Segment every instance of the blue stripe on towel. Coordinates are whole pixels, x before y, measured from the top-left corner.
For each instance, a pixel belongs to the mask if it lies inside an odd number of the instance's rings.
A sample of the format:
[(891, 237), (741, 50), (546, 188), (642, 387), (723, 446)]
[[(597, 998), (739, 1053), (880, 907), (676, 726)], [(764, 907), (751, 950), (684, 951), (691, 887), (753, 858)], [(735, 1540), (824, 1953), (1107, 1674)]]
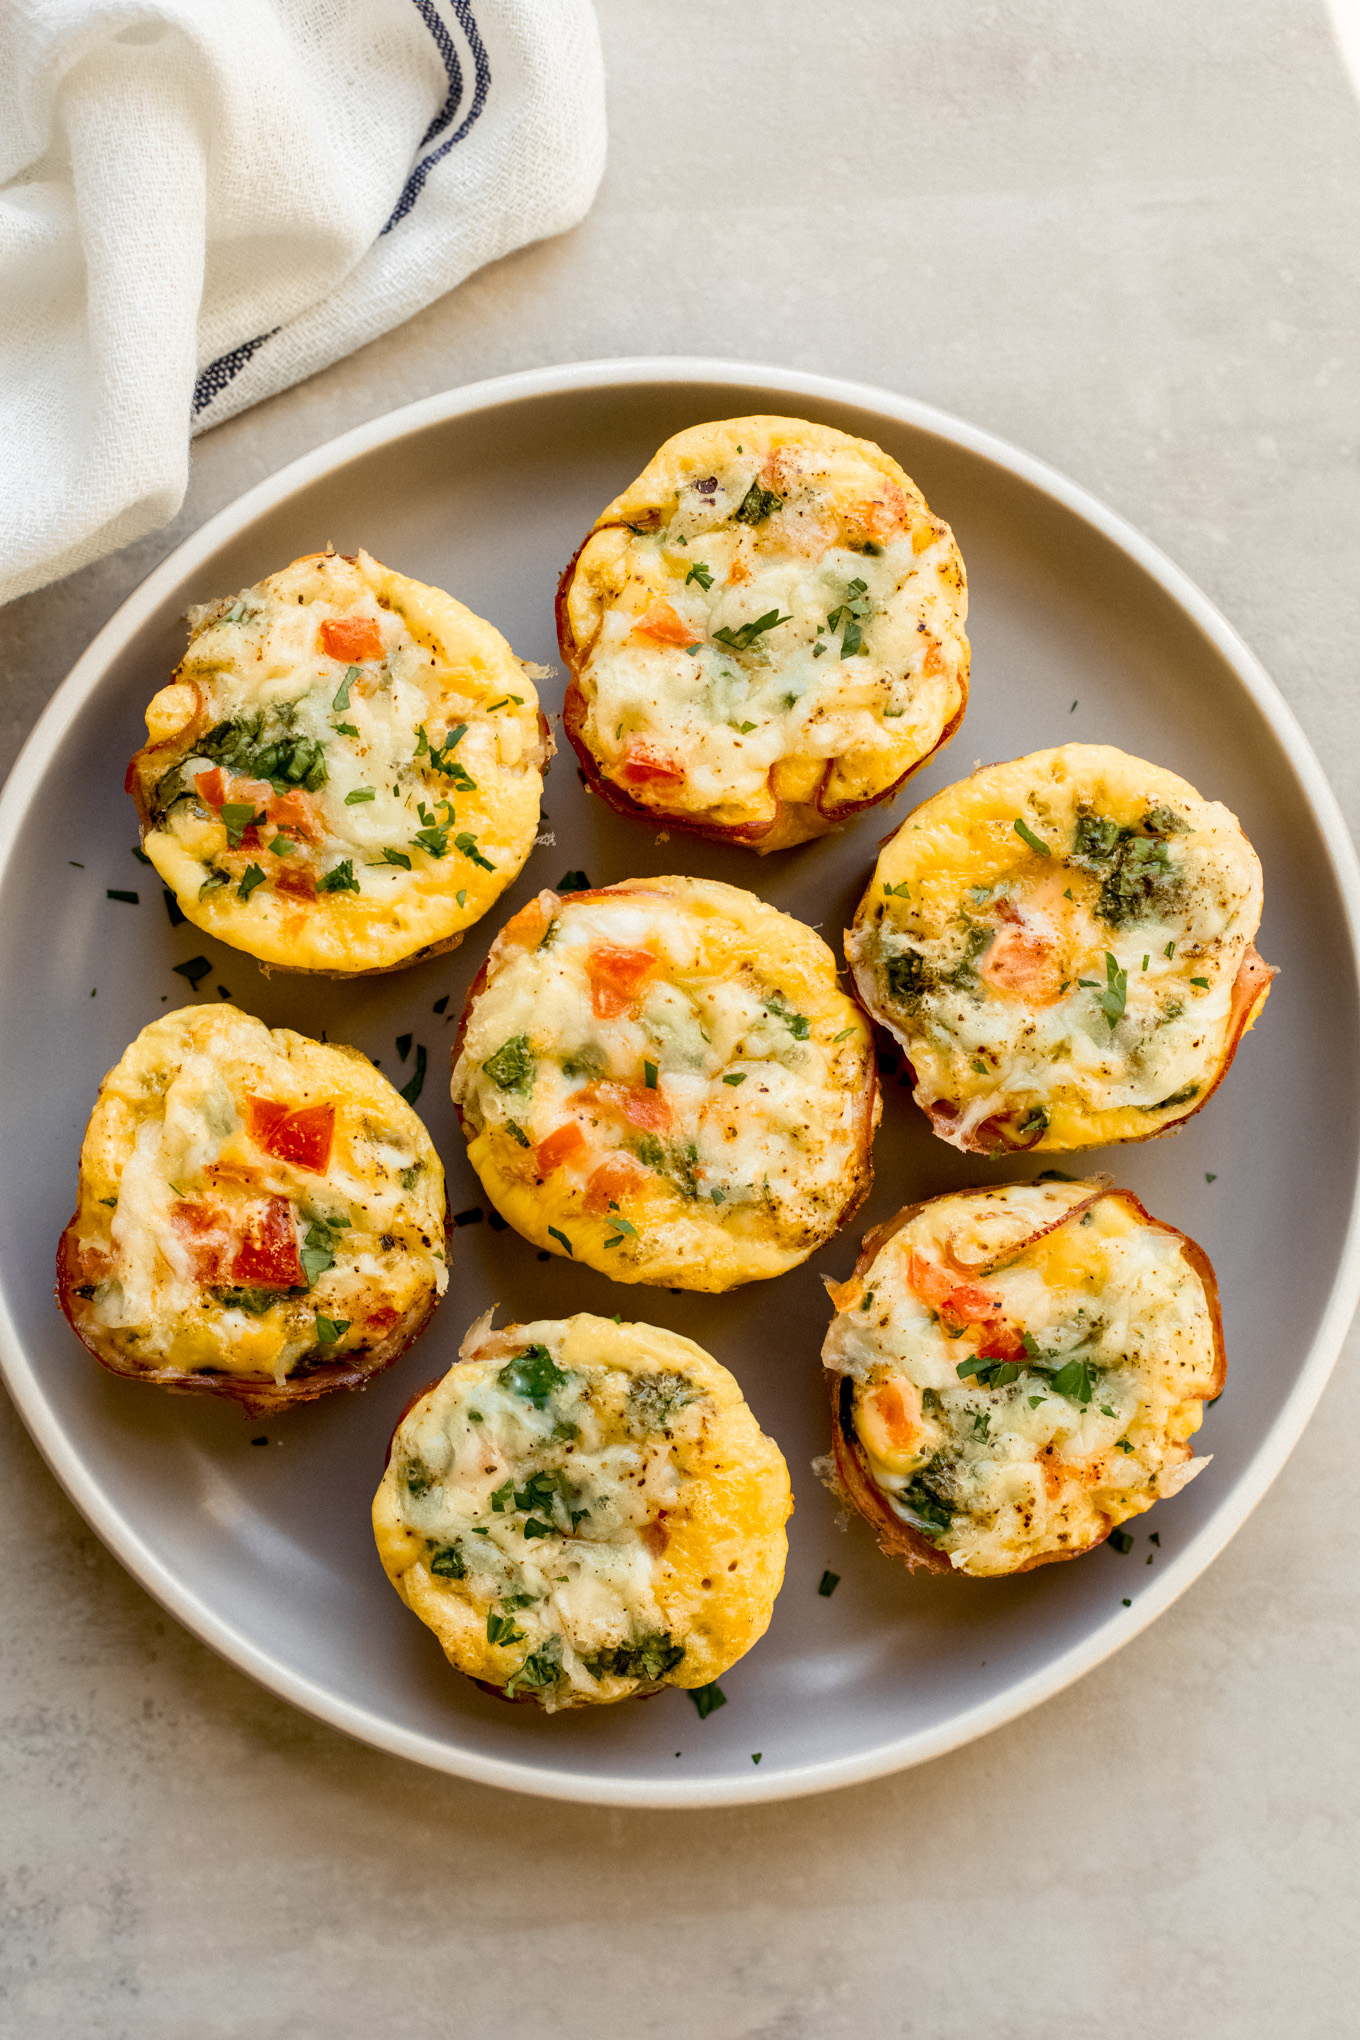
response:
[(199, 373), (195, 384), (192, 408), (196, 417), (223, 391), (263, 345), (280, 331), (279, 327), (239, 345), (210, 363)]
[[(475, 69), (472, 104), (458, 128), (415, 165), (379, 238), (387, 233), (410, 213), (432, 169), (464, 138), (484, 110), (491, 82), (489, 59), (468, 0), (449, 0), (449, 5), (466, 38)], [(449, 127), (457, 115), (464, 96), (464, 77), (455, 42), (432, 0), (413, 0), (435, 43), (447, 72), (449, 92), (417, 146), (423, 150)], [(211, 362), (197, 375), (192, 407), (195, 418), (209, 407), (264, 344), (282, 329), (278, 327), (241, 344)]]
[[(381, 234), (386, 234), (411, 211), (432, 169), (464, 138), (484, 109), (491, 82), (489, 59), (467, 0), (450, 0), (451, 9), (466, 37), (476, 70), (471, 108), (454, 132), (415, 165)], [(445, 102), (420, 143), (422, 148), (447, 127), (456, 115), (463, 96), (463, 75), (452, 38), (431, 0), (413, 0), (434, 39), (448, 73), (450, 90)]]

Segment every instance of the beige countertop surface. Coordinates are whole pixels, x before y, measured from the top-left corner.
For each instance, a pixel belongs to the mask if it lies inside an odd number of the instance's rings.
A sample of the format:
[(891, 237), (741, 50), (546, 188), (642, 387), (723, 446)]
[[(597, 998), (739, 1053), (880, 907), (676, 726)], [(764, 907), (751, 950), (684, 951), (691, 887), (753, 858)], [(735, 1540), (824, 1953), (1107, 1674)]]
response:
[[(1057, 1699), (984, 1740), (918, 1770), (829, 1796), (728, 1812), (607, 1811), (499, 1794), (380, 1755), (295, 1711), (210, 1654), (137, 1587), (68, 1505), (6, 1402), (1, 1417), (0, 2034), (20, 2040), (423, 2033), (523, 2040), (838, 2040), (868, 2030), (940, 2040), (1045, 2040), (1054, 2031), (1341, 2040), (1357, 2031), (1360, 1583), (1355, 1556), (1360, 1388), (1354, 1335), (1303, 1441), (1271, 1492), (1214, 1567), (1150, 1630)], [(1360, 810), (1355, 673), (1360, 509), (1360, 112), (1319, 1), (1021, 0), (600, 0), (610, 84), (611, 157), (600, 200), (579, 230), (495, 264), (394, 334), (196, 442), (188, 500), (173, 527), (0, 613), (0, 765), (8, 766), (51, 689), (120, 601), (179, 539), (261, 477), (354, 424), (458, 383), (528, 366), (634, 353), (710, 353), (860, 378), (941, 405), (1036, 452), (1105, 498), (1186, 567), (1265, 660), (1322, 758), (1353, 828)]]

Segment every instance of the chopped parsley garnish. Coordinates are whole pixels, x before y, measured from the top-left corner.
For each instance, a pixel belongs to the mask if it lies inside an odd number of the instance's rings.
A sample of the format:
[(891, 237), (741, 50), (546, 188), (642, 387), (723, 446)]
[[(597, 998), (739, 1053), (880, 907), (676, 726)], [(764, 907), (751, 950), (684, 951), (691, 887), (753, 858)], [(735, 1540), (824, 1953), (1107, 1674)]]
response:
[(910, 890), (907, 882), (903, 881), (895, 886), (884, 883), (883, 892), (885, 897), (893, 897), (910, 898)]
[(1105, 1013), (1111, 1033), (1125, 1013), (1127, 1002), (1127, 972), (1121, 969), (1112, 953), (1106, 952), (1107, 983), (1097, 1002)]
[(766, 1011), (774, 1018), (783, 1022), (796, 1040), (807, 1040), (810, 1033), (810, 1022), (806, 1016), (793, 1010), (780, 992), (776, 992), (768, 999), (762, 1002)]
[(757, 726), (755, 723), (748, 720), (741, 723), (738, 727), (740, 734), (747, 734), (754, 730)]
[(498, 1384), (539, 1408), (544, 1407), (552, 1395), (566, 1384), (569, 1378), (568, 1374), (557, 1366), (546, 1346), (537, 1343), (531, 1345), (500, 1369), (497, 1375)]
[(658, 1065), (644, 1058), (644, 1082), (645, 1088), (655, 1091), (658, 1087)]
[(318, 879), (316, 885), (318, 892), (360, 892), (359, 884), (354, 875), (352, 861), (347, 859), (339, 863), (335, 868)]
[(258, 864), (251, 862), (243, 873), (238, 889), (238, 897), (243, 901), (247, 901), (255, 889), (265, 882), (266, 874)]
[(415, 1052), (415, 1063), (413, 1073), (408, 1083), (400, 1089), (400, 1094), (407, 1103), (414, 1106), (422, 1091), (427, 1069), (427, 1052), (424, 1044), (417, 1044)]
[(528, 1036), (522, 1035), (508, 1039), (482, 1066), (484, 1071), (502, 1091), (529, 1092), (532, 1088), (536, 1071), (536, 1060)]
[(1014, 831), (1031, 850), (1038, 855), (1047, 856), (1052, 854), (1048, 845), (1031, 830), (1022, 818), (1017, 818), (1013, 824)]
[(257, 810), (253, 802), (226, 802), (220, 809), (221, 818), (226, 829), (229, 847), (236, 848), (240, 846), (245, 830), (253, 824), (256, 818)]
[(444, 1545), (433, 1549), (427, 1560), (428, 1570), (437, 1577), (461, 1580), (466, 1577), (468, 1568), (461, 1552), (456, 1545)]
[(725, 1074), (722, 1079), (724, 1084), (735, 1087), (745, 1082), (747, 1073), (743, 1072)]
[(1122, 1554), (1127, 1554), (1133, 1547), (1134, 1539), (1132, 1534), (1120, 1529), (1113, 1529), (1108, 1540), (1114, 1550)]
[(684, 1658), (684, 1645), (674, 1643), (667, 1632), (648, 1634), (634, 1642), (606, 1647), (583, 1656), (583, 1662), (591, 1677), (598, 1681), (606, 1677), (631, 1678), (648, 1683), (658, 1683)]
[(832, 1045), (836, 1045), (857, 1032), (857, 1027), (853, 1024), (841, 1030), (832, 1038)]
[(753, 480), (741, 503), (733, 514), (734, 520), (754, 527), (782, 507), (783, 499), (774, 492), (762, 488), (758, 480)]
[(214, 1292), (224, 1307), (238, 1309), (254, 1316), (262, 1316), (290, 1292), (273, 1289), (247, 1288), (222, 1288)]
[(1169, 959), (1173, 957), (1176, 945), (1174, 940), (1167, 942), (1164, 952), (1165, 957)]
[(507, 1682), (503, 1692), (512, 1697), (517, 1687), (539, 1689), (556, 1684), (560, 1678), (563, 1643), (561, 1636), (553, 1633), (529, 1655)]
[(396, 1038), (396, 1046), (400, 1061), (404, 1062), (409, 1056), (414, 1037), (410, 1032)]
[(529, 1148), (531, 1144), (528, 1137), (520, 1127), (514, 1121), (506, 1121), (507, 1130), (515, 1141), (524, 1148)]
[(336, 711), (348, 710), (351, 685), (361, 677), (361, 667), (352, 664), (347, 670), (333, 699), (332, 708)]
[(1074, 1359), (1069, 1361), (1051, 1375), (1051, 1385), (1053, 1392), (1078, 1402), (1085, 1407), (1092, 1401), (1094, 1380), (1092, 1368), (1088, 1362)]
[(713, 579), (712, 571), (704, 562), (696, 561), (690, 567), (685, 579), (684, 585), (688, 586), (691, 582), (697, 581), (703, 590), (707, 591), (711, 588)]
[(505, 1646), (526, 1640), (526, 1632), (517, 1628), (512, 1617), (489, 1610), (487, 1617), (486, 1630), (487, 1641), (493, 1644)]
[(404, 852), (386, 846), (383, 851), (383, 861), (390, 865), (399, 867), (409, 871), (412, 867), (410, 857)]
[(173, 967), (176, 974), (183, 975), (194, 987), (206, 976), (211, 973), (212, 965), (206, 957), (198, 956), (182, 964)]
[(940, 1464), (937, 1458), (911, 1480), (901, 1495), (901, 1500), (914, 1512), (925, 1535), (936, 1539), (951, 1527), (953, 1512), (939, 1485)]
[(559, 895), (591, 889), (587, 874), (582, 870), (574, 869), (568, 871), (559, 879), (556, 889)]
[(563, 1248), (568, 1255), (574, 1258), (574, 1250), (568, 1237), (556, 1227), (549, 1226), (548, 1230), (550, 1237), (554, 1238)]
[(451, 779), (460, 791), (476, 791), (476, 783), (461, 764), (453, 756), (456, 747), (466, 733), (467, 724), (460, 724), (447, 734), (442, 746), (437, 745), (430, 740), (424, 725), (418, 726), (418, 742), (415, 754), (417, 759), (427, 755), (432, 769)]
[(1206, 977), (1197, 977), (1190, 978), (1190, 983), (1195, 986), (1206, 990), (1210, 988), (1210, 982)]
[(376, 790), (370, 787), (360, 786), (352, 790), (344, 796), (344, 804), (351, 806), (372, 802), (376, 797)]
[(337, 1319), (333, 1320), (318, 1314), (315, 1320), (317, 1336), (322, 1344), (336, 1344), (350, 1327), (351, 1321)]
[(346, 1230), (343, 1219), (333, 1224), (322, 1219), (310, 1223), (300, 1254), (308, 1288), (313, 1287), (320, 1276), (335, 1264), (334, 1240), (331, 1233)]
[(467, 832), (462, 832), (455, 839), (455, 848), (471, 861), (482, 868), (492, 872), (496, 866), (482, 854), (478, 848), (475, 836)]
[(791, 615), (781, 615), (777, 607), (757, 619), (735, 628), (727, 625), (714, 633), (715, 640), (736, 651), (748, 651), (759, 636), (773, 628), (792, 620)]
[(712, 1713), (727, 1703), (727, 1699), (720, 1686), (715, 1681), (703, 1686), (689, 1690), (689, 1697), (695, 1706), (700, 1719), (705, 1719)]
[(126, 903), (135, 904), (140, 904), (140, 897), (137, 891), (117, 889), (106, 889), (106, 896), (110, 899)]
[(336, 733), (358, 739), (359, 731), (356, 726), (347, 722), (341, 722), (333, 725)]
[(840, 1581), (841, 1575), (829, 1570), (824, 1570), (819, 1583), (817, 1591), (820, 1597), (828, 1598), (833, 1594)]
[(183, 924), (186, 918), (179, 906), (174, 892), (166, 885), (162, 889), (167, 915), (171, 926), (175, 927)]
[(295, 841), (285, 834), (281, 833), (275, 836), (268, 845), (269, 850), (277, 856), (284, 857), (294, 854), (298, 847)]
[(867, 584), (857, 576), (851, 581), (841, 604), (826, 617), (826, 628), (833, 632), (843, 624), (841, 659), (858, 654), (862, 645), (862, 627), (872, 610), (872, 601), (868, 594)]

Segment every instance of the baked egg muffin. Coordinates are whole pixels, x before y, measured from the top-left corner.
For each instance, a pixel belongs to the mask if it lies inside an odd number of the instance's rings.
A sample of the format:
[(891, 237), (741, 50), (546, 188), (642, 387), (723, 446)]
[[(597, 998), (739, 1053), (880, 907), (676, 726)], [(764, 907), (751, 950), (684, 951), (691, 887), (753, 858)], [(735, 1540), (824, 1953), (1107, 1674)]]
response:
[(1274, 973), (1253, 947), (1262, 909), (1261, 867), (1235, 816), (1172, 773), (1110, 747), (1072, 744), (978, 771), (920, 805), (886, 844), (846, 942), (847, 957), (866, 1007), (902, 1044), (912, 1067), (915, 1097), (938, 1135), (960, 1149), (992, 1155), (1016, 1149), (1063, 1150), (1146, 1139), (1172, 1130), (1202, 1108), (1228, 1069), (1240, 1039), (1262, 1009)]
[(630, 487), (603, 511), (561, 580), (558, 601), (558, 640), (570, 675), (563, 724), (594, 789), (622, 812), (766, 851), (794, 845), (891, 796), (956, 730), (964, 712), (969, 667), (964, 567), (952, 535), (899, 465), (873, 443), (803, 419), (750, 417), (693, 426), (669, 440)]
[(549, 741), (532, 680), (499, 631), (447, 594), (393, 572), (362, 553), (309, 555), (246, 591), (190, 612), (191, 641), (183, 662), (146, 710), (148, 742), (127, 768), (147, 854), (193, 924), (274, 968), (344, 977), (390, 970), (451, 949), (518, 875), (534, 842)]
[(985, 1577), (1024, 1571), (1092, 1549), (1122, 1521), (1179, 1492), (1209, 1461), (1193, 1457), (1189, 1441), (1224, 1384), (1225, 1359), (1215, 1277), (1204, 1251), (1174, 1228), (1152, 1218), (1133, 1195), (1098, 1178), (1080, 1182), (1035, 1182), (953, 1193), (913, 1206), (867, 1236), (851, 1280), (829, 1288), (837, 1310), (822, 1351), (832, 1390), (833, 1450), (829, 1481), (871, 1523), (884, 1552), (921, 1567)]
[(379, 1556), (400, 1597), (435, 1634), (453, 1666), (492, 1693), (555, 1710), (710, 1684), (765, 1634), (783, 1577), (792, 1500), (787, 1467), (776, 1445), (761, 1432), (733, 1376), (690, 1340), (659, 1328), (584, 1315), (492, 1330), (489, 1312), (467, 1335), (458, 1365), (419, 1397), (397, 1426), (372, 1515)]
[(58, 1248), (57, 1301), (94, 1358), (113, 1373), (173, 1390), (227, 1396), (255, 1414), (282, 1410), (336, 1389), (358, 1387), (393, 1361), (420, 1332), (446, 1286), (443, 1170), (421, 1120), (360, 1051), (277, 1029), (225, 1003), (167, 1013), (144, 1029), (101, 1085), (81, 1150), (77, 1209)]
[(506, 924), (470, 992), (454, 1053), (452, 1092), (469, 1144), (469, 1157), (497, 1211), (535, 1245), (585, 1263), (616, 1279), (714, 1291), (783, 1273), (823, 1244), (861, 1203), (871, 1185), (871, 1142), (880, 1112), (871, 1031), (859, 1007), (839, 989), (833, 954), (813, 931), (736, 887), (686, 877), (661, 877), (562, 896), (546, 890)]

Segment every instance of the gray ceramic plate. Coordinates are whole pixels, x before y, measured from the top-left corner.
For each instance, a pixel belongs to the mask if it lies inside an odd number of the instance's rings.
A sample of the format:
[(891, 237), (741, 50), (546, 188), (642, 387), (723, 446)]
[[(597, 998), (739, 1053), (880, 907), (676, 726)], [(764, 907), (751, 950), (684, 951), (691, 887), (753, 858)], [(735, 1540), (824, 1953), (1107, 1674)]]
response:
[[(101, 632), (37, 726), (0, 803), (0, 1349), (9, 1386), (39, 1446), (80, 1510), (139, 1580), (198, 1635), (277, 1692), (353, 1734), (432, 1766), (535, 1793), (630, 1804), (711, 1804), (810, 1792), (909, 1765), (977, 1736), (1059, 1689), (1148, 1624), (1211, 1561), (1278, 1471), (1323, 1386), (1356, 1301), (1357, 1096), (1336, 1077), (1357, 1067), (1356, 860), (1317, 763), (1266, 674), (1192, 584), (1132, 530), (1081, 491), (1012, 448), (924, 406), (858, 386), (726, 362), (604, 362), (514, 376), (429, 400), (349, 434), (257, 488), (177, 550)], [(494, 931), (536, 888), (579, 866), (597, 883), (680, 869), (748, 886), (817, 927), (837, 949), (881, 837), (920, 799), (973, 766), (1071, 739), (1111, 742), (1173, 768), (1236, 811), (1264, 860), (1267, 905), (1259, 947), (1282, 975), (1221, 1092), (1178, 1138), (1089, 1157), (1207, 1248), (1222, 1278), (1229, 1384), (1200, 1435), (1214, 1462), (1184, 1495), (1136, 1521), (1130, 1555), (1110, 1548), (1009, 1583), (914, 1577), (880, 1556), (863, 1524), (842, 1529), (809, 1464), (827, 1445), (818, 1352), (828, 1310), (819, 1276), (849, 1271), (859, 1229), (790, 1276), (721, 1299), (618, 1286), (475, 1222), (452, 1234), (450, 1294), (423, 1340), (370, 1389), (267, 1424), (105, 1377), (70, 1333), (52, 1301), (52, 1252), (73, 1205), (79, 1140), (99, 1079), (145, 1022), (186, 998), (173, 966), (203, 951), (213, 959), (202, 996), (229, 995), (268, 1022), (357, 1043), (402, 1083), (394, 1040), (411, 1031), (431, 1056), (420, 1109), (448, 1166), (453, 1211), (483, 1207), (446, 1095), (451, 1024)], [(522, 656), (553, 664), (555, 579), (593, 517), (677, 428), (743, 412), (800, 413), (879, 440), (956, 529), (972, 585), (973, 701), (953, 746), (894, 803), (833, 838), (769, 859), (655, 836), (585, 794), (567, 750), (546, 782), (549, 840), (458, 955), (365, 986), (279, 977), (169, 921), (155, 876), (137, 862), (123, 764), (142, 740), (142, 710), (183, 649), (186, 606), (241, 586), (330, 541), (447, 588), (499, 625)], [(467, 1324), (492, 1302), (514, 1317), (622, 1310), (689, 1333), (731, 1368), (789, 1460), (797, 1500), (787, 1577), (768, 1636), (723, 1681), (729, 1703), (702, 1723), (685, 1695), (549, 1718), (487, 1698), (449, 1670), (432, 1638), (392, 1594), (375, 1557), (367, 1514), (393, 1420), (414, 1390), (448, 1367)], [(965, 1160), (932, 1137), (905, 1090), (889, 1079), (866, 1228), (911, 1199), (1032, 1168)], [(843, 1576), (833, 1599), (816, 1591), (826, 1568)], [(137, 907), (106, 898), (109, 886), (141, 892)]]

